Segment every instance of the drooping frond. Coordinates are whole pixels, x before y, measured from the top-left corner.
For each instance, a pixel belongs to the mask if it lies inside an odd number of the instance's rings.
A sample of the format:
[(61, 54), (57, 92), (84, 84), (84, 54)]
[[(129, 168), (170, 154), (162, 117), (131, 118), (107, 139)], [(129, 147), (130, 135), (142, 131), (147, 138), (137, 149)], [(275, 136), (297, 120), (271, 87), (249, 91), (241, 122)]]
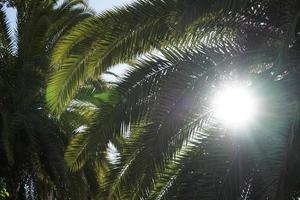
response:
[[(126, 191), (132, 191), (137, 199), (147, 195), (147, 188), (151, 187), (152, 181), (155, 177), (157, 170), (163, 172), (165, 159), (171, 159), (180, 149), (184, 142), (188, 141), (191, 134), (197, 126), (193, 122), (195, 118), (201, 121), (194, 121), (201, 124), (201, 122), (209, 117), (209, 111), (205, 108), (209, 106), (204, 98), (201, 97), (201, 93), (205, 94), (209, 91), (211, 78), (215, 80), (216, 70), (213, 63), (207, 58), (208, 54), (198, 55), (193, 58), (193, 55), (197, 55), (201, 50), (186, 54), (179, 50), (172, 52), (166, 52), (165, 56), (170, 63), (170, 66), (175, 66), (174, 70), (164, 75), (164, 78), (156, 89), (158, 90), (153, 99), (152, 107), (149, 111), (148, 119), (150, 124), (146, 126), (144, 131), (140, 133), (138, 140), (129, 145), (128, 149), (135, 149), (134, 152), (129, 151), (127, 154), (123, 154), (123, 158), (126, 162), (121, 164), (122, 168), (116, 178), (116, 182), (112, 184), (109, 198), (117, 198), (116, 194), (121, 194), (125, 191), (125, 196), (130, 195)], [(123, 188), (124, 180), (127, 180), (126, 176), (131, 179), (131, 186)], [(138, 189), (131, 188), (135, 185), (141, 185)], [(148, 176), (142, 176), (146, 171)], [(187, 123), (188, 129), (183, 128)]]
[[(95, 18), (91, 18), (86, 20), (73, 29), (69, 34), (60, 40), (53, 53), (52, 59), (55, 71), (48, 84), (47, 97), (50, 109), (55, 113), (61, 113), (66, 107), (76, 93), (79, 87), (87, 80), (98, 76), (112, 66), (119, 63), (129, 62), (138, 56), (170, 44), (176, 45), (177, 44), (191, 45), (200, 41), (206, 42), (227, 37), (235, 31), (230, 28), (236, 29), (240, 23), (229, 23), (232, 21), (238, 21), (235, 15), (230, 13), (235, 8), (238, 10), (244, 7), (238, 3), (230, 9), (226, 9), (222, 14), (222, 6), (218, 5), (219, 1), (212, 3), (206, 2), (195, 2), (185, 1), (180, 3), (173, 0), (156, 0), (154, 1), (139, 1), (130, 5), (112, 11), (108, 11)], [(222, 23), (222, 27), (217, 25)]]
[(50, 28), (47, 33), (45, 44), (47, 47), (48, 52), (51, 54), (52, 51), (54, 46), (56, 45), (58, 40), (63, 36), (67, 34), (69, 30), (73, 28), (74, 26), (82, 21), (87, 18), (90, 17), (94, 14), (92, 10), (88, 7), (86, 0), (66, 0), (57, 8), (55, 10), (51, 17), (52, 22)]
[[(284, 175), (291, 167), (286, 164), (286, 160), (291, 160), (288, 152), (295, 148), (294, 132), (295, 113), (291, 112), (299, 98), (285, 92), (290, 86), (295, 89), (291, 93), (296, 93), (297, 83), (291, 74), (297, 70), (297, 45), (291, 47), (282, 51), (282, 38), (287, 39), (286, 29), (268, 19), (273, 17), (273, 8), (265, 1), (252, 1), (257, 4), (241, 12), (231, 13), (228, 18), (221, 17), (224, 21), (217, 21), (216, 28), (198, 38), (221, 38), (220, 43), (200, 41), (187, 50), (169, 47), (156, 55), (147, 57), (137, 64), (124, 79), (113, 88), (109, 95), (108, 101), (100, 105), (95, 121), (87, 130), (87, 135), (76, 142), (66, 151), (66, 158), (75, 171), (84, 163), (106, 151), (108, 143), (125, 135), (129, 137), (120, 148), (121, 156), (116, 164), (111, 167), (105, 180), (102, 192), (104, 197), (110, 199), (144, 199), (150, 196), (151, 198), (184, 199), (185, 195), (194, 200), (201, 196), (205, 199), (257, 199), (262, 198), (283, 199), (289, 190), (294, 192), (297, 178), (291, 180)], [(200, 129), (210, 114), (210, 98), (219, 84), (232, 79), (247, 81), (254, 85), (258, 82), (265, 96), (271, 95), (265, 101), (266, 115), (258, 119), (256, 126), (240, 133), (246, 138), (234, 137), (233, 145), (229, 144), (231, 137), (222, 132), (208, 132), (207, 138), (200, 138), (186, 155), (181, 155), (185, 144), (190, 143), (196, 128)], [(94, 67), (86, 68), (89, 58), (78, 54), (74, 49), (79, 46), (78, 51), (87, 50), (79, 44), (70, 44), (66, 52), (72, 56), (61, 54), (63, 58), (56, 63), (67, 61), (70, 66), (72, 62), (79, 61), (78, 71), (94, 76)], [(66, 70), (77, 75), (69, 80), (80, 85), (85, 79), (85, 75), (73, 71), (69, 68), (61, 68), (63, 64), (57, 66), (58, 70)], [(63, 99), (71, 98), (76, 89), (72, 88), (69, 93), (61, 93)], [(276, 91), (283, 96), (273, 96), (267, 92), (268, 83), (270, 91)], [(190, 193), (190, 184), (195, 182), (196, 193)], [(223, 38), (220, 29), (225, 28), (227, 34), (233, 34)], [(65, 106), (62, 99), (58, 104), (58, 110)], [(135, 129), (139, 131), (126, 135), (126, 131)], [(287, 107), (281, 107), (282, 102), (290, 102)], [(81, 41), (89, 43), (89, 39), (83, 38)], [(292, 62), (287, 62), (289, 56), (293, 57)], [(195, 165), (204, 167), (195, 170)], [(298, 16), (295, 11), (291, 18)], [(254, 131), (252, 140), (249, 134)], [(79, 34), (78, 41), (84, 36)], [(203, 27), (198, 25), (200, 33)], [(65, 79), (60, 75), (61, 83)], [(283, 86), (284, 90), (275, 90)], [(191, 173), (197, 175), (186, 176)], [(97, 44), (102, 44), (100, 39)], [(87, 36), (93, 37), (92, 33)]]

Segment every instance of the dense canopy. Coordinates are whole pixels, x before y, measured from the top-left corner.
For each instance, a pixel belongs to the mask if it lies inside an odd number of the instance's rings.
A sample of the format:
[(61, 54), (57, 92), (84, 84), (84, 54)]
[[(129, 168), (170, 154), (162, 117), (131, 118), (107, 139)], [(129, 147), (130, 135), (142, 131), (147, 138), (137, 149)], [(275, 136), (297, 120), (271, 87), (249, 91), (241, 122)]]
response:
[[(111, 199), (115, 200), (172, 199), (230, 200), (234, 199), (251, 200), (267, 199), (274, 200), (296, 200), (300, 198), (300, 130), (299, 121), (300, 79), (299, 75), (300, 47), (300, 0), (138, 0), (131, 4), (98, 14), (94, 13), (84, 0), (66, 0), (62, 3), (54, 0), (8, 0), (3, 2), (0, 14), (0, 112), (0, 198), (21, 199)], [(12, 6), (18, 10), (16, 37), (14, 41), (9, 30), (4, 10), (4, 6)], [(116, 64), (128, 64), (127, 74), (119, 76), (110, 71)], [(118, 79), (115, 83), (102, 78), (105, 73), (111, 74)], [(216, 107), (215, 98), (219, 98)]]

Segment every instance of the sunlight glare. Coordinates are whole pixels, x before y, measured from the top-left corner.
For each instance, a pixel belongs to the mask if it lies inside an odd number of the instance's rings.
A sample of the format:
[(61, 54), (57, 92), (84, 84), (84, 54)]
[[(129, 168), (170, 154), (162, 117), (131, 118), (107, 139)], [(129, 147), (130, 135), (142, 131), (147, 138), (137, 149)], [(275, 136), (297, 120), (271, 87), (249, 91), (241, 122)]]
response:
[(248, 88), (234, 86), (230, 86), (223, 89), (216, 95), (213, 103), (214, 109), (214, 116), (224, 124), (228, 126), (240, 127), (250, 123), (255, 117), (257, 109), (256, 101), (251, 92), (246, 89)]

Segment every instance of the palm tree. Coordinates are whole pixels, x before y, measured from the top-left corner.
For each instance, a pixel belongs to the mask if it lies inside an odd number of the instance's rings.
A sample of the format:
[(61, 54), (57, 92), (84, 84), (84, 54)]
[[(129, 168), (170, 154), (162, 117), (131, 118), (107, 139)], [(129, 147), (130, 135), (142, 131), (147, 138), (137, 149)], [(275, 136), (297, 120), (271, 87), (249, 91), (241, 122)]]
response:
[[(86, 80), (97, 78), (104, 71), (114, 64), (128, 62), (133, 66), (125, 77), (110, 90), (109, 100), (99, 105), (94, 121), (85, 132), (76, 135), (70, 144), (65, 154), (65, 158), (71, 169), (76, 171), (89, 162), (98, 158), (105, 153), (109, 142), (122, 141), (119, 150), (120, 156), (115, 164), (110, 165), (100, 192), (104, 199), (277, 199), (296, 199), (299, 195), (299, 173), (297, 169), (300, 163), (298, 152), (299, 148), (298, 104), (299, 100), (298, 88), (299, 32), (299, 15), (300, 5), (298, 1), (213, 1), (158, 1), (140, 1), (132, 5), (102, 14), (79, 25), (58, 42), (51, 61), (58, 69), (51, 78), (48, 86), (47, 97), (51, 110), (55, 113), (61, 113), (70, 102), (78, 89)], [(223, 127), (214, 117), (210, 102), (218, 87), (224, 82), (236, 79), (251, 83), (251, 88), (257, 92), (262, 105), (260, 113), (252, 126), (235, 134)], [(149, 54), (136, 61), (136, 57), (145, 53)], [(128, 139), (128, 129), (131, 133)]]
[[(71, 174), (65, 169), (63, 155), (64, 150), (68, 142), (68, 136), (63, 133), (67, 131), (61, 127), (60, 122), (49, 114), (45, 106), (45, 84), (50, 71), (49, 62), (50, 55), (54, 46), (61, 37), (79, 22), (90, 17), (92, 13), (83, 0), (67, 0), (59, 4), (56, 0), (11, 0), (1, 4), (0, 19), (0, 96), (0, 136), (1, 140), (0, 151), (1, 158), (0, 177), (5, 179), (6, 187), (11, 199), (52, 199), (56, 198), (63, 199), (82, 199), (90, 195), (90, 187), (85, 181), (88, 170), (80, 171), (76, 174)], [(10, 32), (5, 13), (5, 6), (13, 6), (17, 11), (17, 22), (15, 36)], [(79, 186), (82, 190), (78, 191)]]

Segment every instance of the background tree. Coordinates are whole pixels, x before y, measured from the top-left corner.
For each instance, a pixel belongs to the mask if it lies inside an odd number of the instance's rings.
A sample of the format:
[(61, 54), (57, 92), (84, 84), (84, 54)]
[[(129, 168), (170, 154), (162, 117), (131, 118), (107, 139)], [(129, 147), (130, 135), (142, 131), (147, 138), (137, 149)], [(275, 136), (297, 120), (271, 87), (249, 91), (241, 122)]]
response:
[[(0, 133), (1, 142), (0, 149), (1, 160), (0, 177), (5, 178), (7, 189), (11, 199), (52, 199), (56, 198), (63, 199), (82, 199), (88, 196), (92, 197), (91, 192), (93, 188), (86, 181), (90, 179), (94, 180), (93, 176), (88, 177), (92, 170), (82, 170), (75, 174), (70, 174), (64, 165), (63, 153), (68, 141), (68, 136), (64, 134), (73, 130), (65, 130), (59, 121), (49, 114), (45, 106), (45, 86), (48, 75), (51, 70), (49, 66), (51, 53), (54, 46), (61, 37), (79, 22), (91, 16), (93, 12), (88, 9), (85, 1), (77, 0), (67, 0), (58, 5), (57, 0), (16, 0), (3, 3), (0, 13)], [(10, 32), (4, 9), (8, 4), (17, 10), (17, 23), (15, 32)]]

